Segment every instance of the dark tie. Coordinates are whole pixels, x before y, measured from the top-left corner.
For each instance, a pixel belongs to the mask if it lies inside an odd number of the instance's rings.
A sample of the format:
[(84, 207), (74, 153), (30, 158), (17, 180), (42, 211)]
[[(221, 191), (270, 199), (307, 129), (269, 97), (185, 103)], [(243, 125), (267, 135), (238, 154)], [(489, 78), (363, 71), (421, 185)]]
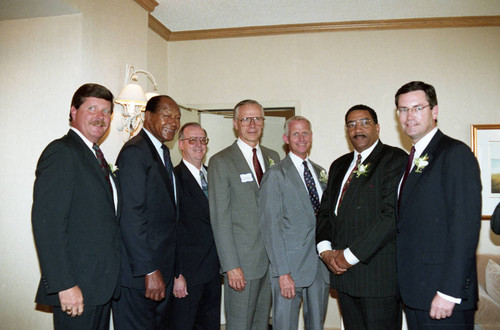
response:
[[(414, 155), (415, 151), (415, 147), (413, 146), (412, 146), (410, 154), (408, 160), (403, 178), (401, 182), (399, 194), (400, 197), (402, 195), (404, 185), (409, 174), (411, 170), (413, 163)], [(399, 205), (400, 198), (398, 198), (398, 207)]]
[(172, 190), (173, 192), (173, 165), (171, 161), (170, 154), (168, 147), (165, 146), (167, 145), (162, 144), (161, 148), (163, 149), (163, 155), (165, 166), (168, 176), (168, 177), (170, 180)]
[(93, 143), (93, 149), (95, 150), (96, 156), (100, 166), (101, 170), (102, 171), (104, 176), (108, 183), (111, 192), (113, 192), (109, 176), (110, 169), (109, 171), (109, 166), (104, 157), (103, 153), (97, 144)]
[(361, 154), (358, 154), (357, 159), (355, 165), (350, 174), (342, 189), (341, 194), (338, 205), (339, 208), (343, 198), (343, 197), (351, 181), (354, 176), (356, 170), (361, 162), (362, 157)]
[(254, 168), (258, 183), (260, 185), (262, 179), (263, 173), (263, 171), (257, 156), (257, 149), (255, 148), (252, 149), (253, 153), (253, 164)]
[(206, 180), (205, 176), (202, 170), (200, 170), (199, 175), (200, 173), (200, 177), (202, 189), (205, 195), (208, 197), (208, 184)]
[(304, 178), (309, 195), (310, 199), (314, 212), (316, 216), (318, 212), (320, 207), (320, 202), (314, 179), (311, 172), (308, 167), (307, 162), (308, 161), (303, 161), (304, 169)]

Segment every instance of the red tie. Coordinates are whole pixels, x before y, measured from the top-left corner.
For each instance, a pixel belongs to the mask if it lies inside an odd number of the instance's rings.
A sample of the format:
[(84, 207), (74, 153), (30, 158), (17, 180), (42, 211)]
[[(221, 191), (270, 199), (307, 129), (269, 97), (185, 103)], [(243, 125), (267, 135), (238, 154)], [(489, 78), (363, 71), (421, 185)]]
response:
[(359, 165), (361, 162), (362, 157), (361, 154), (358, 154), (357, 159), (355, 165), (350, 174), (342, 189), (341, 194), (338, 205), (339, 208), (341, 203), (344, 195), (354, 175), (354, 173), (357, 169)]
[(411, 151), (409, 157), (404, 175), (401, 183), (400, 190), (400, 195), (403, 190), (404, 185), (407, 178), (409, 174), (412, 167), (415, 150), (414, 146), (412, 146)]
[(252, 149), (253, 153), (253, 164), (254, 168), (258, 183), (260, 185), (262, 179), (263, 173), (263, 171), (259, 161), (257, 157), (257, 149), (255, 148)]

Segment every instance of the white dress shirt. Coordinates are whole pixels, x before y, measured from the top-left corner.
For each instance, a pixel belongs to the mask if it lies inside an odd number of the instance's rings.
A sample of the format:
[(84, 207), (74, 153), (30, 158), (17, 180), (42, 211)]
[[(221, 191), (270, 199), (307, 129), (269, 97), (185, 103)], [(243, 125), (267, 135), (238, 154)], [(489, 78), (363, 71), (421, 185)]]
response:
[[(253, 164), (253, 154), (252, 147), (239, 138), (238, 137), (237, 144), (238, 146), (242, 152), (244, 157), (248, 164), (252, 172), (255, 182), (259, 187), (259, 183), (256, 179), (256, 175), (255, 170)], [(257, 157), (261, 166), (263, 173), (265, 173), (264, 158), (262, 154), (262, 152), (260, 148), (260, 144), (259, 144), (254, 147), (257, 149)]]
[[(301, 158), (296, 155), (292, 152), (290, 152), (289, 155), (300, 176), (303, 183), (307, 190), (307, 186), (304, 177), (304, 167), (303, 163), (304, 159)], [(307, 163), (314, 180), (318, 194), (319, 200), (321, 201), (322, 196), (323, 192), (322, 188), (311, 163), (307, 157), (305, 160)]]
[(205, 179), (208, 183), (207, 176), (207, 172), (204, 166), (202, 164), (201, 169), (199, 169), (195, 166), (186, 160), (184, 159), (183, 158), (183, 162), (191, 173), (201, 188), (203, 189), (201, 182), (200, 171), (202, 171), (205, 177)]

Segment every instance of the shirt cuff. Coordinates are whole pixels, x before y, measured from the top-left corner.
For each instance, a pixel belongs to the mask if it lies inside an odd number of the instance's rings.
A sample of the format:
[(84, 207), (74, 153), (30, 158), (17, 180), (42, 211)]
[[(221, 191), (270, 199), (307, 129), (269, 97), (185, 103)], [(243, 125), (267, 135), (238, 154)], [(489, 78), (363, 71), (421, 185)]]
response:
[(456, 298), (442, 293), (438, 291), (437, 290), (437, 294), (444, 299), (448, 301), (452, 302), (456, 304), (460, 304), (462, 299), (460, 298)]
[(344, 251), (344, 257), (348, 263), (354, 266), (355, 265), (359, 262), (359, 259), (351, 252), (349, 248), (346, 248)]
[(330, 241), (325, 240), (318, 243), (317, 246), (318, 255), (327, 250), (332, 250), (332, 246)]

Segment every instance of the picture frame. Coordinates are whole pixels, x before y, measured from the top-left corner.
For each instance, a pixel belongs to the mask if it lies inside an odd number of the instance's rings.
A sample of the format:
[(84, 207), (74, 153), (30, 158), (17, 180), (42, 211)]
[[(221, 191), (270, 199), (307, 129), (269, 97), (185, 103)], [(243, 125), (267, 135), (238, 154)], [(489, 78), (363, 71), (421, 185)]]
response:
[(500, 124), (473, 124), (471, 127), (471, 145), (473, 153), (478, 161), (481, 172), (482, 192), (482, 220), (489, 220), (495, 208), (500, 201)]

